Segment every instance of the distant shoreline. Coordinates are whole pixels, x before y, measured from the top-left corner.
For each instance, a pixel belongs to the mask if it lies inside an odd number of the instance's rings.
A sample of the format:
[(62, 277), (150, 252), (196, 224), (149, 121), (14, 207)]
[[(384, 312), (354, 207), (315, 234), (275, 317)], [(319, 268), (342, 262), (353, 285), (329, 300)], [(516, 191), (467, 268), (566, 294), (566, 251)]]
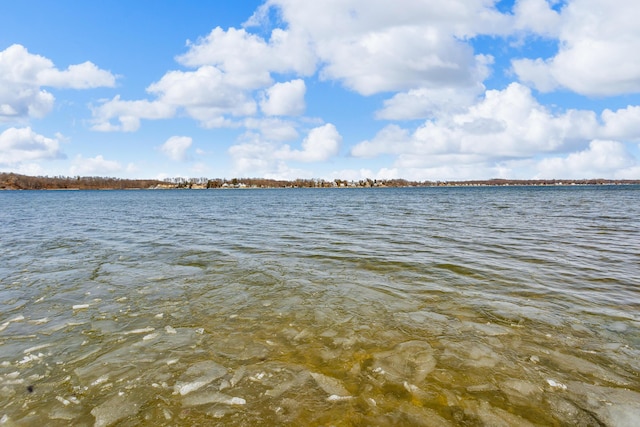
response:
[(123, 179), (108, 177), (47, 177), (30, 176), (11, 173), (0, 173), (0, 190), (144, 190), (153, 189), (157, 190), (170, 189), (235, 189), (302, 188), (394, 188), (417, 187), (471, 187), (504, 186), (555, 186), (598, 185), (640, 185), (640, 180), (590, 179), (517, 180), (501, 179), (452, 181), (410, 181), (402, 179), (376, 180), (372, 179), (352, 180), (344, 180), (340, 179), (330, 180), (315, 179), (279, 180), (260, 178), (251, 178), (215, 179), (201, 178), (193, 179), (175, 178), (162, 181), (149, 179)]

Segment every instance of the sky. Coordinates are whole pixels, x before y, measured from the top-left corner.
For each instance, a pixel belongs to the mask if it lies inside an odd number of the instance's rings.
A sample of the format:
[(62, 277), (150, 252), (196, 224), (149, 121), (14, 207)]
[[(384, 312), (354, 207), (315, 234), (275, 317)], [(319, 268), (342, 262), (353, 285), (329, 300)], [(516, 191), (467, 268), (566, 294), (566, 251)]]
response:
[(223, 0), (200, 2), (169, 0), (111, 0), (105, 3), (73, 0), (1, 0), (0, 5), (0, 172), (55, 176), (106, 176), (124, 178), (186, 178), (359, 179), (458, 180), (502, 178), (515, 179), (640, 179), (640, 3), (636, 0), (321, 0)]

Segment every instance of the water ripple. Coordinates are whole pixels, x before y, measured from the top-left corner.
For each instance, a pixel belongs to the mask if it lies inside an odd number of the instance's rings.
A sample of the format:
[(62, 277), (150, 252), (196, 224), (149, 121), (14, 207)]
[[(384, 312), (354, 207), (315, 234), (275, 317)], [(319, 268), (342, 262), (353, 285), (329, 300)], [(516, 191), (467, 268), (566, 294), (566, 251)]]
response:
[(561, 187), (557, 188), (475, 188), (216, 191), (0, 192), (0, 419), (14, 424), (183, 425), (328, 425), (420, 425), (426, 419), (438, 425), (569, 425), (618, 425), (630, 417), (640, 417), (640, 236), (638, 187)]

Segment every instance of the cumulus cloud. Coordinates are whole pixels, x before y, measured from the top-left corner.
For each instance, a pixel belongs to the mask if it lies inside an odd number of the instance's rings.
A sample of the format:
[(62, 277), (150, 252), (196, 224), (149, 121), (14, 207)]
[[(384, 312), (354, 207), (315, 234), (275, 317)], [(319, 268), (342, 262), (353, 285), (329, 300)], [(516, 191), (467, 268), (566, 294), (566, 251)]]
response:
[[(94, 123), (94, 130), (109, 131), (134, 131), (139, 128), (141, 119), (157, 120), (175, 117), (178, 111), (183, 111), (206, 128), (226, 127), (236, 125), (229, 120), (227, 116), (251, 116), (257, 111), (256, 102), (244, 88), (236, 86), (231, 77), (213, 66), (202, 66), (194, 71), (169, 71), (159, 81), (151, 84), (146, 91), (157, 96), (155, 100), (122, 101), (119, 96), (105, 102), (93, 109)], [(113, 119), (117, 119), (121, 124), (113, 124)]]
[(427, 121), (411, 134), (392, 124), (381, 131), (373, 140), (361, 142), (352, 149), (351, 154), (357, 157), (374, 156), (380, 154), (404, 154), (418, 158), (436, 154), (455, 153), (499, 157), (520, 157), (542, 152), (555, 152), (571, 147), (593, 134), (598, 125), (596, 116), (593, 112), (572, 110), (556, 116), (537, 102), (528, 88), (517, 83), (513, 83), (504, 90), (489, 90), (479, 102), (469, 107), (463, 112)]
[[(22, 163), (15, 165), (13, 165), (6, 171), (25, 175), (36, 176), (40, 176), (47, 175), (47, 171), (44, 169), (40, 163), (31, 162), (33, 163)], [(0, 162), (0, 168), (3, 166)]]
[[(269, 0), (245, 24), (246, 28), (263, 24), (272, 8), (279, 14), (284, 28), (274, 28), (267, 38), (249, 32), (244, 28), (215, 28), (207, 35), (187, 44), (187, 52), (176, 57), (179, 63), (196, 71), (171, 71), (146, 90), (157, 98), (154, 102), (171, 106), (174, 115), (181, 110), (207, 128), (238, 125), (232, 118), (256, 115), (256, 97), (265, 116), (292, 116), (304, 114), (306, 87), (302, 79), (274, 83), (274, 74), (308, 76), (318, 72), (321, 78), (342, 82), (344, 86), (362, 95), (397, 92), (375, 116), (379, 118), (393, 120), (425, 118), (466, 107), (484, 91), (483, 82), (490, 73), (493, 60), (492, 56), (475, 54), (468, 39), (481, 34), (508, 34), (516, 30), (547, 32), (556, 24), (558, 14), (543, 0), (519, 0), (512, 14), (502, 14), (485, 0), (453, 0), (445, 3), (434, 0), (401, 0), (390, 9), (385, 0), (357, 0), (335, 1), (312, 4), (289, 0)], [(140, 118), (165, 118), (154, 116), (117, 114), (117, 108), (109, 108), (109, 100), (95, 130), (125, 130), (138, 128)], [(112, 125), (112, 119), (120, 120), (120, 125)]]
[(399, 154), (405, 151), (411, 143), (411, 136), (409, 131), (394, 124), (385, 127), (380, 131), (376, 135), (372, 140), (363, 141), (356, 145), (351, 149), (350, 154), (355, 157), (371, 158), (383, 154)]
[[(364, 95), (386, 92), (407, 92), (406, 96), (395, 96), (378, 115), (383, 118), (423, 117), (431, 111), (445, 98), (455, 105), (468, 102), (468, 96), (448, 96), (458, 90), (478, 95), (483, 89), (482, 82), (490, 72), (492, 57), (485, 55), (476, 55), (466, 39), (483, 32), (504, 32), (504, 27), (512, 27), (513, 18), (500, 13), (484, 0), (453, 0), (445, 4), (434, 0), (414, 1), (402, 0), (391, 9), (385, 0), (364, 0), (332, 1), (313, 4), (287, 0), (273, 0), (265, 3), (247, 23), (247, 27), (261, 24), (273, 7), (280, 15), (283, 28), (274, 28), (266, 38), (243, 29), (216, 27), (206, 36), (187, 44), (187, 52), (175, 58), (180, 64), (196, 71), (170, 71), (159, 81), (149, 86), (147, 91), (158, 98), (154, 101), (172, 106), (175, 112), (182, 111), (208, 128), (227, 126), (239, 123), (232, 118), (256, 115), (256, 97), (265, 116), (292, 116), (304, 114), (305, 82), (299, 78), (286, 82), (274, 82), (276, 75), (310, 76), (317, 72), (323, 79), (339, 81), (346, 87)], [(122, 130), (135, 127), (136, 122), (131, 115), (124, 118), (133, 123), (129, 126), (111, 124), (113, 119), (123, 121), (114, 109), (104, 108), (113, 111), (101, 119), (95, 129)], [(429, 107), (420, 106), (425, 101)]]
[(294, 116), (303, 114), (305, 109), (305, 104), (304, 99), (306, 88), (304, 81), (300, 79), (296, 79), (288, 82), (278, 83), (265, 90), (264, 97), (260, 104), (262, 111), (269, 116)]
[(277, 145), (271, 142), (261, 140), (254, 134), (244, 136), (246, 141), (232, 146), (227, 150), (232, 159), (234, 173), (240, 176), (247, 174), (258, 176), (266, 176), (274, 171), (282, 161), (277, 159), (273, 154), (277, 149)]
[(541, 0), (517, 0), (514, 5), (513, 16), (514, 14), (514, 28), (518, 30), (522, 30), (549, 37), (557, 37), (561, 22), (559, 13), (552, 8), (552, 3), (557, 3), (557, 1)]
[(271, 141), (278, 141), (278, 142), (294, 140), (298, 138), (297, 124), (291, 121), (274, 118), (259, 119), (255, 118), (248, 118), (243, 121), (243, 126), (248, 129), (258, 131), (264, 139)]
[(327, 161), (339, 153), (342, 137), (333, 124), (326, 124), (310, 130), (301, 145), (301, 149), (294, 149), (290, 145), (262, 139), (258, 134), (245, 134), (245, 142), (230, 147), (228, 151), (233, 160), (235, 172), (241, 175), (249, 173), (254, 175), (258, 173), (262, 176), (269, 177), (291, 177), (293, 172), (299, 173), (298, 177), (303, 177), (309, 173), (304, 171), (291, 169), (287, 162), (291, 161), (296, 162), (310, 163)]
[(198, 40), (194, 43), (188, 43), (189, 48), (188, 52), (177, 57), (178, 62), (188, 66), (195, 67), (206, 65), (211, 65), (215, 66), (225, 73), (233, 76), (236, 85), (248, 88), (254, 88), (266, 85), (271, 81), (270, 72), (282, 73), (293, 72), (300, 75), (310, 75), (315, 71), (316, 59), (307, 38), (292, 35), (289, 31), (277, 28), (273, 30), (268, 41), (256, 35), (250, 34), (244, 29), (231, 28), (226, 31), (217, 26), (208, 36)]
[(640, 141), (640, 106), (629, 106), (626, 108), (615, 111), (606, 108), (602, 113), (603, 128), (598, 136), (606, 138), (620, 139), (630, 141)]
[[(603, 0), (516, 0), (509, 12), (501, 13), (493, 0), (398, 0), (391, 9), (387, 0), (331, 0), (313, 3), (296, 0), (267, 0), (241, 28), (215, 28), (205, 36), (187, 44), (186, 52), (175, 58), (184, 69), (170, 71), (146, 88), (150, 99), (126, 101), (116, 97), (94, 108), (94, 130), (135, 131), (142, 121), (188, 116), (207, 128), (239, 126), (245, 129), (241, 142), (228, 149), (237, 174), (283, 176), (295, 172), (290, 163), (327, 161), (338, 154), (342, 138), (332, 124), (311, 129), (299, 145), (291, 144), (303, 134), (306, 88), (304, 78), (311, 76), (338, 83), (359, 95), (387, 97), (374, 116), (384, 120), (427, 120), (412, 130), (391, 123), (373, 137), (354, 146), (349, 153), (355, 157), (393, 156), (394, 164), (376, 173), (388, 177), (401, 172), (409, 178), (422, 179), (453, 176), (459, 179), (492, 176), (506, 177), (543, 167), (537, 160), (545, 156), (571, 163), (602, 151), (603, 146), (612, 154), (616, 145), (640, 140), (640, 107), (631, 106), (615, 111), (558, 110), (540, 105), (526, 84), (545, 92), (563, 88), (585, 95), (612, 95), (640, 90), (640, 64), (628, 58), (640, 44), (640, 34), (630, 12), (636, 6), (629, 0), (612, 4)], [(494, 57), (474, 51), (475, 36), (522, 37), (521, 41), (539, 37), (559, 45), (557, 54), (550, 58), (522, 58), (511, 62), (512, 70), (521, 81), (498, 90), (486, 90), (484, 85), (494, 66)], [(166, 154), (175, 159), (183, 158), (185, 151), (169, 143)], [(43, 96), (39, 103), (29, 104), (45, 112), (54, 101)], [(263, 25), (257, 35), (249, 31), (252, 25)], [(264, 22), (277, 15), (276, 23)], [(616, 143), (605, 147), (603, 141)]]
[(93, 63), (88, 61), (81, 64), (72, 65), (63, 71), (53, 68), (48, 68), (41, 71), (38, 76), (40, 84), (44, 86), (63, 88), (84, 89), (100, 87), (113, 87), (115, 84), (115, 78), (110, 72), (100, 69)]
[(107, 175), (122, 171), (123, 167), (119, 162), (105, 159), (101, 154), (94, 157), (86, 158), (81, 155), (79, 155), (74, 158), (72, 166), (70, 168), (70, 174), (73, 175), (90, 176)]
[(15, 44), (0, 52), (0, 121), (13, 121), (31, 117), (39, 118), (48, 114), (54, 106), (54, 96), (42, 87), (82, 89), (101, 87), (111, 87), (115, 85), (115, 76), (90, 62), (70, 66), (65, 70), (60, 70), (56, 68), (51, 60), (42, 56), (29, 53), (25, 46)]
[(640, 50), (640, 28), (637, 24), (638, 3), (634, 0), (622, 0), (614, 3), (604, 0), (572, 0), (562, 9), (558, 19), (559, 49), (556, 55), (550, 58), (525, 58), (512, 61), (513, 68), (519, 79), (545, 92), (561, 88), (565, 88), (583, 95), (596, 96), (610, 96), (619, 94), (640, 92), (640, 61), (630, 60), (630, 53)]
[[(321, 77), (340, 81), (347, 87), (363, 95), (392, 91), (404, 91), (417, 88), (456, 87), (475, 86), (486, 73), (486, 58), (474, 55), (472, 48), (463, 40), (484, 31), (493, 33), (506, 27), (511, 18), (501, 14), (484, 0), (454, 0), (446, 2), (427, 0), (421, 2), (400, 0), (390, 9), (388, 2), (381, 0), (356, 0), (321, 2), (313, 4), (287, 0), (270, 0), (263, 8), (278, 8), (291, 34), (297, 37), (310, 39), (316, 55), (321, 63)], [(249, 22), (253, 23), (267, 14), (262, 10)]]
[(470, 46), (453, 38), (450, 34), (442, 34), (437, 31), (427, 31), (423, 28), (416, 26), (391, 28), (371, 34), (366, 34), (352, 40), (344, 40), (337, 43), (331, 43), (327, 50), (327, 62), (320, 74), (326, 79), (340, 80), (349, 88), (363, 95), (370, 95), (382, 92), (407, 90), (418, 87), (456, 87), (474, 85), (478, 79), (476, 71), (480, 67)]
[(160, 151), (172, 160), (177, 161), (182, 161), (186, 160), (187, 156), (187, 150), (191, 147), (192, 143), (192, 138), (184, 136), (171, 136), (165, 143), (160, 146)]
[(256, 108), (255, 101), (245, 92), (243, 86), (237, 86), (233, 80), (233, 75), (225, 73), (210, 65), (205, 65), (192, 72), (173, 71), (166, 74), (157, 82), (148, 87), (148, 92), (158, 95), (160, 102), (174, 106), (175, 108), (182, 107), (190, 116), (199, 121), (206, 127), (215, 127), (225, 115), (242, 116), (255, 114)]
[[(139, 101), (122, 101), (119, 96), (115, 96), (112, 100), (106, 101), (100, 105), (92, 108), (93, 118), (92, 130), (108, 132), (115, 131), (133, 132), (139, 129), (141, 119), (159, 119), (172, 117), (175, 113), (175, 107), (165, 103), (157, 101), (137, 100)], [(110, 121), (113, 117), (117, 117), (119, 123), (115, 124)]]
[(284, 147), (275, 154), (276, 157), (286, 160), (292, 160), (302, 162), (314, 162), (325, 161), (337, 155), (339, 151), (342, 140), (342, 138), (333, 124), (326, 124), (326, 125), (312, 129), (302, 143), (302, 150), (291, 149), (288, 145)]
[(459, 90), (455, 88), (438, 88), (428, 89), (424, 88), (418, 89), (414, 89), (396, 94), (391, 98), (384, 101), (384, 107), (380, 110), (376, 112), (376, 118), (388, 120), (408, 120), (432, 118), (445, 114), (450, 114), (461, 110), (472, 104), (484, 91), (484, 86), (479, 84), (475, 87), (471, 87), (466, 90)]
[[(617, 165), (625, 168), (632, 157), (621, 142), (613, 141), (601, 142), (605, 138), (615, 138), (626, 142), (640, 139), (640, 108), (632, 106), (614, 111), (606, 110), (599, 116), (591, 111), (571, 110), (555, 113), (540, 105), (527, 87), (517, 83), (513, 83), (501, 91), (489, 90), (482, 99), (462, 112), (427, 121), (413, 131), (394, 125), (385, 126), (373, 139), (359, 143), (351, 149), (351, 155), (358, 157), (373, 157), (385, 154), (395, 156), (393, 167), (402, 169), (410, 176), (426, 179), (440, 175), (458, 179), (493, 176), (526, 178), (531, 176), (536, 169), (535, 157), (542, 155), (551, 155), (555, 160), (539, 166), (541, 171), (556, 171), (556, 177), (563, 177), (561, 164), (565, 166), (576, 165), (573, 170), (586, 173), (590, 166), (593, 173), (611, 171)], [(607, 164), (600, 164), (595, 161), (598, 156)]]
[[(148, 93), (156, 97), (154, 101), (122, 101), (118, 98), (105, 102), (94, 110), (95, 130), (112, 131), (138, 130), (140, 119), (160, 119), (172, 117), (181, 111), (207, 128), (238, 126), (233, 118), (252, 116), (257, 112), (256, 92), (265, 89), (261, 106), (265, 115), (298, 115), (304, 113), (304, 100), (305, 86), (303, 81), (299, 79), (288, 82), (274, 84), (272, 73), (293, 73), (297, 75), (311, 75), (315, 70), (315, 57), (307, 39), (292, 36), (288, 31), (274, 28), (268, 41), (243, 29), (231, 28), (225, 31), (217, 26), (209, 35), (188, 44), (188, 51), (175, 59), (181, 64), (195, 69), (188, 71), (176, 70), (167, 72), (160, 80), (151, 84), (147, 89)], [(155, 105), (155, 111), (148, 114), (147, 105)], [(121, 124), (113, 124), (114, 119)]]
[[(243, 88), (238, 87), (230, 81), (229, 75), (212, 66), (203, 66), (194, 71), (169, 71), (158, 82), (152, 83), (146, 91), (157, 96), (155, 100), (122, 101), (119, 96), (101, 104), (93, 109), (94, 125), (92, 129), (102, 131), (134, 131), (139, 128), (141, 119), (154, 120), (172, 118), (181, 110), (207, 128), (234, 126), (225, 116), (246, 116), (256, 113), (256, 103)], [(112, 119), (117, 119), (121, 124), (114, 124)]]
[(23, 163), (36, 160), (53, 159), (64, 157), (59, 148), (59, 140), (54, 138), (48, 138), (33, 131), (30, 127), (20, 128), (14, 128), (12, 127), (0, 133), (0, 165), (14, 166), (18, 166)]
[(593, 140), (585, 150), (569, 154), (565, 157), (555, 157), (544, 159), (537, 164), (538, 177), (543, 178), (557, 178), (557, 177), (578, 179), (582, 178), (620, 176), (625, 176), (627, 171), (633, 169), (636, 173), (640, 170), (638, 162), (621, 142), (606, 140)]

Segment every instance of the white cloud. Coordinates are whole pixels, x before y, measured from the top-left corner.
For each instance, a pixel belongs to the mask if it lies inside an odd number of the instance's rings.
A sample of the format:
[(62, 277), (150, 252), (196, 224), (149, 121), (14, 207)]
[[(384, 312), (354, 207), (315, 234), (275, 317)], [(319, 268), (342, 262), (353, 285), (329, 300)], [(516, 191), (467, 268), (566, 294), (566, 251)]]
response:
[(307, 40), (282, 29), (274, 29), (268, 42), (256, 35), (251, 34), (242, 29), (231, 28), (226, 31), (217, 27), (206, 37), (200, 39), (194, 43), (189, 43), (189, 51), (177, 58), (179, 62), (187, 66), (196, 67), (204, 65), (211, 65), (230, 75), (235, 85), (249, 89), (267, 86), (271, 82), (270, 72), (285, 73), (292, 72), (301, 75), (310, 75), (315, 71), (316, 59)]
[(373, 140), (360, 142), (352, 149), (351, 154), (358, 157), (369, 157), (381, 154), (392, 154), (410, 156), (416, 161), (434, 155), (451, 154), (476, 155), (503, 158), (529, 156), (536, 153), (553, 152), (564, 150), (582, 142), (596, 131), (598, 125), (596, 116), (592, 112), (571, 110), (563, 114), (554, 115), (536, 101), (527, 87), (514, 83), (502, 91), (494, 90), (487, 91), (483, 99), (468, 108), (463, 112), (427, 121), (410, 135), (407, 131), (393, 125), (386, 127)]
[[(207, 128), (239, 125), (234, 118), (254, 116), (257, 112), (255, 97), (260, 97), (261, 112), (267, 116), (290, 116), (303, 114), (306, 87), (302, 79), (274, 83), (274, 75), (308, 76), (315, 73), (321, 63), (320, 74), (324, 79), (337, 80), (358, 93), (368, 95), (381, 92), (407, 91), (389, 100), (378, 116), (382, 118), (413, 118), (445, 109), (442, 101), (446, 99), (450, 108), (468, 104), (472, 98), (483, 90), (482, 81), (488, 76), (493, 58), (486, 55), (475, 55), (471, 45), (464, 40), (483, 31), (503, 33), (505, 27), (512, 27), (512, 18), (497, 11), (485, 0), (453, 0), (445, 4), (434, 0), (419, 2), (403, 0), (392, 8), (383, 0), (360, 0), (332, 1), (311, 4), (285, 0), (273, 0), (264, 4), (245, 25), (255, 25), (267, 18), (269, 9), (274, 7), (281, 15), (283, 28), (274, 28), (267, 39), (243, 29), (216, 27), (206, 36), (187, 44), (187, 52), (175, 58), (183, 66), (196, 68), (196, 71), (170, 71), (146, 90), (156, 98), (155, 102), (171, 106), (176, 114), (181, 110)], [(110, 114), (98, 115), (95, 130), (135, 130), (144, 113), (119, 115), (105, 104), (104, 110), (112, 110)], [(111, 124), (114, 117), (121, 121), (120, 125)]]
[(496, 11), (489, 2), (482, 0), (452, 0), (445, 3), (433, 0), (416, 1), (398, 0), (391, 8), (386, 0), (357, 0), (329, 1), (312, 3), (289, 0), (271, 0), (249, 22), (254, 23), (267, 15), (263, 9), (274, 7), (279, 10), (292, 36), (309, 39), (318, 58), (322, 62), (321, 74), (323, 78), (341, 81), (346, 87), (365, 95), (389, 91), (405, 91), (418, 88), (459, 87), (476, 86), (486, 74), (486, 58), (475, 56), (471, 47), (462, 40), (482, 32), (503, 32), (505, 27), (510, 27), (511, 18)]
[[(93, 119), (93, 123), (92, 130), (108, 132), (115, 131), (133, 132), (139, 129), (141, 119), (159, 119), (172, 117), (175, 113), (175, 107), (165, 103), (157, 101), (138, 100), (136, 101), (122, 101), (119, 96), (115, 96), (112, 100), (106, 101), (97, 107), (92, 107)], [(110, 123), (113, 118), (118, 118), (119, 124)]]
[(63, 71), (53, 68), (48, 68), (41, 71), (38, 76), (39, 83), (44, 86), (63, 88), (84, 89), (102, 87), (111, 87), (115, 86), (115, 78), (110, 72), (100, 69), (93, 63), (88, 61), (81, 64), (71, 65)]
[[(10, 169), (6, 170), (9, 172), (26, 175), (33, 176), (40, 176), (47, 175), (47, 171), (38, 163), (21, 163), (16, 165), (12, 165)], [(0, 162), (0, 169), (2, 165)]]
[(187, 156), (187, 150), (191, 147), (192, 143), (192, 138), (184, 136), (172, 136), (162, 145), (160, 147), (160, 151), (172, 160), (177, 161), (182, 161), (186, 160)]
[(533, 87), (542, 92), (550, 92), (558, 88), (559, 84), (553, 75), (547, 61), (538, 58), (534, 60), (528, 59), (523, 59), (513, 60), (512, 63), (513, 68), (520, 81)]
[(39, 55), (31, 54), (23, 45), (15, 44), (0, 52), (0, 121), (13, 121), (33, 117), (39, 118), (48, 114), (54, 106), (54, 96), (41, 87), (83, 89), (101, 87), (111, 87), (115, 85), (115, 77), (110, 72), (100, 69), (90, 62), (69, 66), (65, 71), (57, 70), (51, 60)]
[(114, 173), (120, 172), (124, 169), (119, 162), (115, 161), (107, 160), (101, 155), (91, 158), (85, 158), (81, 155), (79, 155), (74, 158), (72, 166), (70, 168), (70, 175), (93, 176), (97, 176), (108, 175)]
[[(584, 172), (587, 178), (599, 173), (609, 177), (616, 166), (629, 169), (633, 159), (622, 143), (615, 141), (601, 142), (604, 138), (632, 141), (640, 140), (640, 107), (631, 106), (616, 111), (604, 110), (599, 118), (593, 111), (570, 110), (560, 113), (553, 113), (538, 103), (527, 87), (514, 82), (503, 91), (489, 90), (482, 99), (462, 112), (429, 120), (412, 132), (393, 124), (385, 127), (371, 140), (361, 142), (351, 149), (351, 155), (358, 157), (373, 157), (385, 154), (395, 156), (393, 168), (401, 169), (410, 179), (460, 179), (490, 177), (529, 178), (538, 170), (534, 158), (552, 154), (554, 159), (542, 164), (539, 170), (556, 173), (555, 177), (576, 177)], [(571, 176), (561, 173), (563, 166)]]
[(268, 0), (248, 23), (256, 24), (266, 17), (265, 8), (278, 7), (291, 32), (299, 31), (309, 34), (315, 41), (335, 38), (359, 36), (376, 29), (427, 24), (435, 28), (451, 28), (448, 32), (459, 38), (471, 37), (479, 33), (495, 33), (503, 31), (509, 25), (509, 17), (501, 14), (493, 7), (494, 1), (478, 0), (451, 0), (447, 2), (436, 0), (397, 0), (391, 8), (387, 0), (329, 0), (312, 4), (302, 3), (296, 0)]
[[(561, 22), (559, 13), (552, 8), (549, 0), (517, 0), (514, 5), (514, 13), (515, 21), (514, 25), (516, 29), (523, 30), (549, 37), (556, 37), (560, 28)], [(555, 4), (557, 1), (553, 1)]]
[(474, 71), (479, 68), (471, 47), (465, 43), (456, 40), (448, 34), (442, 34), (435, 29), (416, 27), (398, 27), (363, 35), (355, 39), (330, 43), (323, 55), (327, 57), (327, 62), (320, 75), (326, 79), (340, 80), (349, 88), (363, 95), (369, 95), (382, 92), (407, 90), (418, 87), (457, 87), (474, 85), (478, 79)]
[(592, 140), (587, 149), (578, 152), (572, 153), (565, 157), (556, 157), (544, 159), (537, 166), (538, 172), (537, 176), (541, 178), (572, 178), (576, 179), (585, 178), (608, 177), (619, 175), (627, 175), (627, 171), (631, 169), (637, 172), (640, 166), (638, 162), (622, 143), (616, 141), (602, 140)]
[(309, 176), (309, 171), (292, 169), (288, 166), (287, 161), (310, 163), (327, 161), (338, 154), (342, 140), (341, 136), (333, 124), (326, 124), (310, 130), (301, 145), (301, 149), (294, 149), (288, 145), (266, 140), (255, 134), (244, 134), (245, 142), (230, 147), (228, 151), (233, 160), (234, 172), (240, 176), (246, 175), (257, 176), (287, 178), (305, 177)]
[(635, 0), (621, 0), (614, 2), (603, 0), (572, 0), (561, 10), (559, 28), (559, 51), (553, 58), (520, 59), (512, 61), (513, 69), (522, 82), (527, 82), (542, 91), (551, 91), (557, 88), (566, 88), (583, 95), (598, 96), (606, 96), (640, 92), (640, 62), (632, 59), (632, 52), (640, 51), (640, 30), (636, 18), (640, 12), (640, 4)]
[(376, 118), (390, 120), (409, 120), (430, 118), (459, 111), (473, 103), (479, 95), (483, 93), (485, 88), (480, 83), (477, 87), (464, 90), (449, 87), (428, 89), (413, 89), (406, 92), (398, 93), (391, 98), (384, 101), (384, 108), (376, 112)]
[(326, 124), (326, 125), (312, 129), (302, 143), (302, 150), (293, 150), (287, 145), (280, 150), (274, 155), (278, 158), (303, 162), (316, 162), (325, 161), (337, 155), (339, 151), (342, 140), (341, 136), (333, 124)]
[[(428, 120), (414, 130), (391, 125), (351, 149), (352, 157), (392, 156), (394, 163), (376, 173), (383, 177), (401, 173), (412, 179), (511, 177), (537, 171), (539, 158), (550, 156), (572, 164), (602, 151), (601, 142), (589, 145), (591, 141), (608, 141), (617, 144), (640, 140), (640, 107), (632, 106), (614, 111), (558, 110), (541, 105), (523, 83), (513, 83), (502, 90), (486, 90), (484, 83), (493, 70), (494, 57), (475, 53), (471, 39), (476, 36), (498, 36), (522, 38), (522, 43), (539, 36), (552, 43), (558, 38), (559, 51), (555, 57), (514, 60), (511, 66), (521, 81), (546, 91), (563, 88), (590, 95), (606, 95), (640, 90), (640, 63), (629, 59), (629, 52), (635, 52), (640, 32), (621, 4), (633, 11), (634, 5), (627, 0), (612, 5), (601, 0), (569, 0), (561, 5), (557, 0), (516, 0), (511, 13), (499, 13), (494, 0), (398, 0), (391, 8), (387, 0), (329, 0), (314, 3), (295, 0), (267, 0), (245, 25), (259, 25), (277, 12), (279, 21), (262, 27), (258, 35), (245, 29), (217, 28), (194, 42), (188, 42), (186, 52), (175, 59), (189, 70), (173, 70), (148, 86), (149, 100), (123, 101), (118, 96), (94, 108), (94, 130), (137, 131), (141, 121), (187, 116), (207, 128), (239, 126), (245, 129), (241, 142), (228, 149), (236, 174), (258, 176), (287, 176), (297, 171), (289, 165), (300, 162), (327, 162), (339, 153), (342, 137), (332, 124), (311, 129), (298, 146), (292, 142), (304, 135), (305, 118), (291, 118), (304, 114), (307, 87), (302, 77), (314, 76), (335, 82), (363, 96), (382, 94), (388, 98), (375, 114), (381, 120)], [(167, 141), (163, 149), (170, 158), (183, 159), (189, 146)], [(262, 36), (271, 25), (282, 26)], [(42, 99), (42, 110), (49, 105)]]
[(614, 111), (606, 109), (602, 112), (603, 129), (598, 136), (605, 138), (618, 139), (630, 141), (636, 141), (640, 140), (640, 106), (628, 106), (627, 108)]
[(233, 172), (238, 176), (265, 176), (269, 173), (273, 172), (277, 167), (279, 162), (272, 154), (278, 149), (276, 144), (262, 140), (255, 135), (245, 135), (245, 139), (250, 139), (246, 142), (234, 145), (229, 148), (228, 152), (232, 159), (233, 165)]
[[(272, 73), (292, 73), (296, 75), (311, 75), (315, 70), (316, 58), (306, 38), (293, 36), (286, 30), (274, 29), (268, 41), (243, 29), (230, 28), (226, 31), (218, 27), (206, 36), (188, 44), (188, 51), (176, 58), (181, 65), (196, 68), (192, 71), (169, 71), (159, 80), (148, 87), (146, 91), (157, 97), (155, 101), (107, 101), (94, 111), (95, 130), (113, 131), (118, 130), (137, 130), (140, 119), (159, 119), (172, 117), (181, 111), (207, 128), (230, 127), (239, 125), (232, 118), (252, 116), (258, 111), (254, 92), (267, 88), (261, 104), (263, 112), (267, 115), (298, 115), (304, 112), (304, 95), (306, 88), (303, 81), (298, 79), (288, 82), (274, 84)], [(146, 114), (143, 103), (163, 105), (162, 114)], [(122, 123), (116, 126), (110, 122), (115, 118)], [(125, 102), (132, 103), (128, 108), (122, 108)]]
[(0, 76), (0, 122), (16, 121), (22, 119), (30, 117), (40, 118), (45, 116), (52, 110), (55, 99), (52, 94), (35, 86), (24, 85), (22, 86), (3, 83)]
[[(181, 110), (207, 128), (226, 127), (235, 126), (226, 116), (247, 116), (256, 113), (256, 103), (243, 88), (238, 87), (229, 79), (229, 75), (212, 66), (202, 66), (194, 71), (169, 71), (159, 81), (152, 84), (147, 88), (148, 92), (157, 96), (156, 100), (121, 101), (119, 95), (93, 109), (94, 123), (93, 129), (101, 131), (134, 131), (139, 128), (141, 119), (154, 120), (172, 118)], [(121, 125), (112, 124), (113, 119), (117, 119)]]
[(263, 138), (270, 141), (287, 141), (296, 139), (299, 135), (296, 129), (296, 123), (289, 121), (276, 118), (259, 119), (253, 118), (248, 118), (244, 120), (243, 125), (247, 129), (259, 131)]
[(304, 99), (306, 88), (304, 81), (300, 79), (296, 79), (288, 82), (281, 83), (277, 83), (271, 87), (265, 90), (264, 97), (260, 104), (262, 111), (269, 116), (294, 116), (303, 114), (305, 109), (305, 104)]
[(211, 65), (205, 65), (192, 72), (172, 71), (164, 75), (161, 80), (147, 87), (148, 92), (158, 95), (161, 102), (177, 107), (182, 107), (189, 115), (207, 127), (212, 123), (216, 123), (225, 115), (242, 116), (255, 114), (256, 108), (255, 101), (247, 95), (243, 87), (237, 87), (231, 74), (224, 73)]
[(411, 144), (411, 136), (408, 130), (402, 128), (396, 125), (388, 125), (376, 134), (372, 140), (360, 142), (352, 148), (350, 154), (355, 157), (359, 157), (368, 158), (377, 156), (381, 154), (399, 154), (406, 150), (407, 146)]
[(22, 163), (37, 160), (62, 158), (63, 156), (59, 148), (59, 139), (49, 138), (35, 132), (29, 127), (24, 128), (10, 128), (0, 133), (0, 165), (19, 165)]

